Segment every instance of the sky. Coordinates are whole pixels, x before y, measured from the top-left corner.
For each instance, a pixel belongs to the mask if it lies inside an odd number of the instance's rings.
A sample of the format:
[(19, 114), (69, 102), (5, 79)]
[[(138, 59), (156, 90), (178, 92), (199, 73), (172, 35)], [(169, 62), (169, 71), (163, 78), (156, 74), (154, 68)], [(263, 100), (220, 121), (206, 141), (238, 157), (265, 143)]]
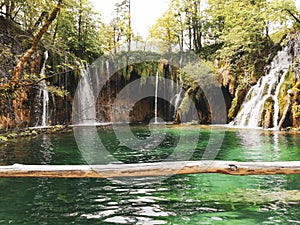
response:
[[(170, 0), (131, 0), (132, 25), (133, 29), (135, 33), (141, 35), (145, 40), (148, 36), (148, 30), (156, 21), (168, 8)], [(91, 0), (96, 10), (101, 13), (103, 22), (108, 23), (111, 21), (115, 3), (120, 2), (120, 0)]]
[[(168, 6), (171, 0), (131, 0), (132, 24), (133, 29), (135, 33), (141, 35), (145, 40), (148, 36), (149, 29), (156, 21), (168, 8)], [(90, 0), (94, 6), (96, 10), (101, 13), (103, 22), (109, 23), (113, 17), (112, 14), (113, 14), (114, 6), (117, 2), (120, 2), (120, 0)], [(298, 9), (300, 9), (300, 0), (295, 0)]]

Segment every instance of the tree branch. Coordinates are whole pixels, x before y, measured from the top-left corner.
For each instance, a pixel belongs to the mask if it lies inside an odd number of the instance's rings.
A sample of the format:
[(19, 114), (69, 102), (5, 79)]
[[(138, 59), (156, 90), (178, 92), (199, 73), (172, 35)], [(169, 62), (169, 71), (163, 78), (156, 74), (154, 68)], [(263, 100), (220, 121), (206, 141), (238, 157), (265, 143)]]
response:
[(289, 9), (285, 9), (285, 11), (286, 11), (295, 19), (298, 24), (299, 25), (300, 25), (300, 21)]
[(59, 0), (57, 4), (53, 10), (52, 11), (49, 18), (47, 20), (34, 38), (33, 41), (31, 48), (27, 50), (20, 60), (19, 61), (14, 70), (12, 78), (12, 81), (16, 83), (19, 81), (20, 75), (23, 67), (25, 63), (34, 53), (35, 52), (40, 41), (45, 32), (47, 31), (51, 24), (55, 19), (57, 15), (60, 10), (62, 3), (63, 0)]

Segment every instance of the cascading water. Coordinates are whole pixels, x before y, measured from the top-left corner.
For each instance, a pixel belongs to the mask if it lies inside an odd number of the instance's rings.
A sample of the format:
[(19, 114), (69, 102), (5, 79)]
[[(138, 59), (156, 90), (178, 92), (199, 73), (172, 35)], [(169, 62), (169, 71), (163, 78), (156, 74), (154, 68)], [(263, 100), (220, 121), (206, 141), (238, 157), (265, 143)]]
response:
[(96, 124), (96, 117), (95, 98), (93, 90), (91, 73), (87, 65), (83, 65), (81, 71), (81, 77), (80, 81), (74, 101), (76, 101), (77, 102), (75, 112), (76, 110), (76, 114), (74, 116), (73, 120), (73, 124), (78, 125), (92, 125)]
[(174, 109), (173, 118), (177, 117), (176, 116), (177, 111), (180, 105), (182, 98), (183, 86), (183, 82), (182, 77), (180, 72), (179, 74), (180, 88), (179, 93), (174, 96), (175, 99), (174, 104)]
[(263, 77), (259, 80), (257, 84), (250, 89), (241, 108), (241, 109), (234, 121), (230, 125), (246, 127), (256, 128), (261, 126), (262, 118), (262, 113), (264, 109), (264, 106), (267, 100), (271, 98), (274, 103), (273, 126), (274, 130), (278, 128), (279, 112), (279, 102), (278, 97), (282, 83), (284, 82), (285, 77), (292, 62), (293, 58), (290, 53), (289, 55), (288, 46), (281, 51), (276, 55), (271, 64), (269, 72)]
[[(182, 99), (183, 91), (184, 93), (183, 86), (184, 82), (183, 84), (182, 75), (180, 71), (179, 74), (179, 84), (178, 86), (178, 81), (177, 79), (176, 92), (177, 94), (172, 98), (172, 102), (174, 106), (173, 117), (174, 120), (177, 112), (181, 103)], [(183, 59), (181, 56), (179, 63), (179, 68), (182, 69), (182, 63)], [(172, 91), (174, 88), (175, 87), (172, 87)], [(175, 80), (173, 77), (173, 81)], [(174, 84), (174, 82), (171, 83)]]
[[(45, 127), (49, 125), (48, 121), (49, 115), (49, 92), (47, 86), (47, 84), (45, 80), (42, 80), (40, 83), (39, 96), (39, 100), (40, 104), (42, 107), (42, 111), (41, 116), (36, 125), (37, 126)], [(42, 78), (45, 76), (46, 64), (48, 57), (48, 51), (45, 51), (44, 54), (44, 60), (40, 74), (40, 78)]]
[(110, 64), (109, 60), (106, 60), (105, 62), (106, 74), (108, 83), (107, 86), (107, 96), (110, 97), (111, 93), (112, 89), (111, 91), (110, 82), (110, 75), (111, 77), (110, 72)]
[(154, 121), (154, 123), (157, 124), (158, 122), (158, 116), (157, 118), (158, 114), (158, 87), (159, 79), (159, 75), (158, 70), (156, 74), (155, 89), (155, 103), (154, 118), (155, 116)]
[(45, 80), (41, 82), (42, 86), (42, 93), (43, 97), (42, 99), (43, 103), (42, 120), (41, 126), (43, 127), (48, 126), (49, 110), (49, 93), (47, 87), (46, 81)]

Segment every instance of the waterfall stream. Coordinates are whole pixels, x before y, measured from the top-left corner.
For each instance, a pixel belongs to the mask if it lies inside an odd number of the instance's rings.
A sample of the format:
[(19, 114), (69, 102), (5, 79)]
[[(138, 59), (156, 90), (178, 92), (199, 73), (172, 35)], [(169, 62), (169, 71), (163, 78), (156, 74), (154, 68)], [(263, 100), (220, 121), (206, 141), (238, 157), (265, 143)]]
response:
[(83, 65), (81, 71), (81, 77), (77, 92), (77, 93), (74, 100), (75, 101), (77, 102), (76, 107), (76, 113), (74, 116), (73, 124), (80, 125), (92, 125), (96, 124), (96, 115), (95, 102), (96, 98), (95, 98), (93, 90), (91, 74), (89, 69), (87, 65)]
[(110, 70), (110, 65), (109, 60), (106, 60), (105, 63), (106, 72), (105, 70), (106, 74), (107, 84), (107, 95), (109, 99), (111, 96), (112, 90), (110, 86), (111, 85), (110, 82), (110, 75), (111, 77)]
[(46, 81), (44, 79), (41, 84), (42, 86), (42, 96), (43, 94), (42, 103), (43, 106), (42, 110), (43, 108), (42, 115), (42, 121), (41, 126), (43, 127), (48, 126), (49, 109), (49, 93), (47, 87)]
[[(40, 120), (39, 119), (36, 126), (46, 127), (50, 124), (48, 123), (49, 113), (49, 93), (46, 80), (42, 80), (39, 85), (40, 86), (39, 91), (39, 101), (42, 108)], [(41, 78), (45, 77), (46, 63), (48, 59), (48, 51), (45, 51), (44, 54), (44, 60), (40, 74), (40, 78)]]
[(182, 77), (180, 72), (179, 74), (180, 88), (179, 93), (178, 93), (174, 96), (175, 100), (174, 105), (174, 109), (173, 118), (177, 117), (176, 116), (177, 111), (180, 105), (182, 98), (183, 86), (183, 82)]
[(159, 79), (159, 75), (158, 70), (156, 74), (155, 87), (155, 103), (154, 118), (154, 123), (157, 124), (158, 122), (158, 87)]
[(286, 75), (292, 62), (292, 56), (289, 54), (288, 47), (285, 47), (282, 51), (278, 52), (278, 53), (274, 58), (271, 64), (270, 69), (267, 74), (260, 79), (257, 84), (252, 87), (249, 91), (241, 107), (241, 109), (235, 119), (230, 125), (253, 128), (261, 127), (262, 121), (262, 115), (266, 101), (271, 99), (274, 103), (273, 126), (274, 129), (277, 129), (278, 125), (279, 115), (279, 102), (278, 98), (281, 86), (283, 84)]

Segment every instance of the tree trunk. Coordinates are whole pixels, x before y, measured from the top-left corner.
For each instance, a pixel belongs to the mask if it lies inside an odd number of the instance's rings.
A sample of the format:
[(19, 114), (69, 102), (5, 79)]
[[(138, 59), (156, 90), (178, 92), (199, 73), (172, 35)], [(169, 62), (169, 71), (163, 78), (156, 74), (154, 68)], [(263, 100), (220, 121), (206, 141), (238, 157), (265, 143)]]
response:
[(24, 65), (28, 60), (34, 53), (36, 50), (41, 39), (44, 34), (48, 29), (51, 24), (55, 19), (57, 15), (60, 10), (62, 3), (63, 0), (59, 0), (57, 4), (53, 10), (52, 11), (49, 18), (47, 20), (34, 38), (33, 41), (31, 48), (27, 50), (23, 56), (21, 58), (15, 68), (13, 73), (12, 80), (15, 84), (16, 83), (19, 81), (21, 72)]
[(0, 166), (0, 177), (37, 177), (60, 178), (103, 178), (126, 177), (138, 177), (161, 176), (180, 174), (218, 173), (222, 174), (241, 175), (263, 175), (286, 174), (300, 174), (300, 161), (278, 162), (246, 162), (224, 161), (179, 161), (177, 162), (165, 162), (151, 163), (129, 164), (89, 165), (25, 165), (17, 164), (10, 166)]
[(129, 31), (128, 38), (128, 52), (132, 51), (131, 50), (132, 33), (131, 20), (131, 0), (128, 0), (128, 33)]

